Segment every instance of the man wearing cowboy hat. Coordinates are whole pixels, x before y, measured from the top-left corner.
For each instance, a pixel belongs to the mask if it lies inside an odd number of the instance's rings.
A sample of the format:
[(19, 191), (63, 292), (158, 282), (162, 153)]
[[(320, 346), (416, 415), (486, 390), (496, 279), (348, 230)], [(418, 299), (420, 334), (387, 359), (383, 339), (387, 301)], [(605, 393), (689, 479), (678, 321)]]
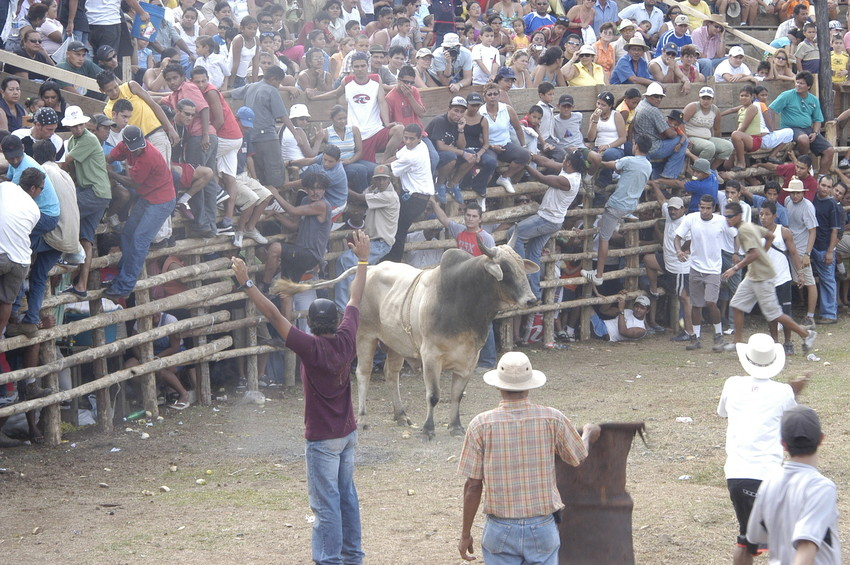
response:
[[(458, 467), (458, 474), (465, 476), (462, 532), (458, 547), (462, 558), (468, 561), (474, 560), (472, 527), (486, 483), (487, 491), (483, 511), (487, 519), (481, 543), (484, 562), (512, 562), (557, 565), (560, 542), (558, 529), (559, 513), (564, 506), (556, 484), (554, 452), (567, 464), (578, 466), (587, 456), (590, 443), (597, 439), (601, 431), (598, 425), (585, 424), (581, 438), (568, 419), (557, 409), (530, 403), (527, 391), (544, 386), (547, 377), (541, 372), (533, 369), (527, 356), (520, 352), (507, 352), (499, 361), (497, 368), (484, 374), (484, 382), (499, 389), (502, 400), (497, 408), (481, 413), (471, 421), (467, 430)], [(533, 543), (535, 539), (546, 541), (540, 544)]]
[(771, 380), (784, 368), (785, 354), (782, 344), (776, 344), (768, 334), (753, 334), (747, 343), (736, 343), (739, 360), (748, 376), (732, 376), (725, 382), (717, 410), (718, 415), (728, 419), (726, 442), (727, 459), (724, 468), (728, 488), (739, 525), (739, 533), (733, 559), (733, 565), (751, 565), (759, 547), (747, 541), (747, 524), (760, 483), (782, 467), (783, 456), (780, 434), (780, 423), (784, 411), (796, 405), (795, 398), (808, 382), (808, 377), (798, 377), (790, 385)]
[(628, 41), (625, 46), (627, 53), (622, 58), (618, 60), (612, 72), (609, 80), (610, 84), (633, 84), (650, 85), (652, 82), (652, 76), (649, 71), (647, 62), (644, 56), (648, 48), (641, 36), (636, 35)]
[[(742, 249), (746, 252), (745, 256), (722, 274), (723, 280), (728, 280), (745, 267), (749, 266), (745, 277), (738, 286), (730, 303), (734, 313), (735, 341), (740, 345), (744, 340), (744, 314), (750, 312), (757, 302), (767, 322), (778, 322), (803, 338), (803, 353), (807, 354), (813, 345), (817, 332), (802, 328), (788, 315), (783, 312), (778, 300), (773, 282), (776, 273), (766, 251), (773, 245), (774, 233), (754, 223), (743, 221), (741, 204), (737, 202), (730, 202), (725, 205), (724, 214), (728, 226), (737, 230), (735, 241), (735, 249)], [(732, 351), (736, 346), (732, 344), (726, 344), (724, 349)]]

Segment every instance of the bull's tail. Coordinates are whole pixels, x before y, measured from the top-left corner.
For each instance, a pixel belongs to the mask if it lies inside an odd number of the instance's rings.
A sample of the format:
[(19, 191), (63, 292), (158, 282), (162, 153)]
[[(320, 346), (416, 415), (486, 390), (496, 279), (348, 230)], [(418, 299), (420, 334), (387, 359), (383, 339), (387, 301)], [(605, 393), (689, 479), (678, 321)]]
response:
[(320, 280), (315, 282), (305, 283), (296, 283), (284, 278), (277, 280), (273, 285), (271, 289), (272, 293), (282, 296), (291, 296), (304, 291), (326, 288), (330, 288), (334, 286), (344, 278), (351, 275), (356, 271), (357, 267), (353, 266), (345, 271), (335, 278), (330, 280)]

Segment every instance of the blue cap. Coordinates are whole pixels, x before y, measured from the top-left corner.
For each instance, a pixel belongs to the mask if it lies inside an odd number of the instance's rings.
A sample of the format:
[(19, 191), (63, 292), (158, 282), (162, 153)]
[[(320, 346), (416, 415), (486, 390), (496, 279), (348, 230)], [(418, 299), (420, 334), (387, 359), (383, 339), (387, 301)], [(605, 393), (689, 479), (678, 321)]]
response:
[(249, 128), (253, 128), (254, 124), (254, 119), (255, 115), (253, 110), (249, 107), (243, 106), (237, 110), (236, 115), (242, 125)]

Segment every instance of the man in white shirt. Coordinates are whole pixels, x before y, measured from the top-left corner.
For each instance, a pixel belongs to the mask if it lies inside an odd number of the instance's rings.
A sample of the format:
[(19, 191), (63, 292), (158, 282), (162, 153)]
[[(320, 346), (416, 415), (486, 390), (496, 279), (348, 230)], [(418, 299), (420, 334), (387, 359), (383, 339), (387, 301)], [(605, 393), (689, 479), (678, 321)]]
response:
[(40, 218), (41, 213), (33, 198), (17, 185), (10, 182), (1, 182), (0, 187), (0, 333), (7, 326), (12, 307), (29, 270), (32, 255), (30, 234)]
[(744, 50), (739, 46), (733, 46), (729, 51), (729, 57), (718, 64), (714, 72), (714, 77), (716, 82), (757, 82), (751, 71), (744, 62)]
[(417, 124), (409, 124), (404, 127), (403, 136), (404, 146), (396, 154), (390, 165), (393, 174), (399, 178), (404, 193), (400, 207), (398, 225), (394, 243), (388, 253), (384, 256), (383, 260), (401, 262), (403, 255), (405, 239), (410, 226), (425, 210), (431, 196), (435, 195), (435, 190), (428, 149), (422, 141), (422, 128)]
[[(92, 53), (97, 53), (99, 47), (103, 45), (118, 49), (119, 62), (121, 56), (129, 56), (132, 52), (132, 46), (130, 42), (129, 30), (123, 24), (121, 6), (121, 0), (86, 0), (85, 9), (89, 25), (89, 42), (92, 48)], [(138, 0), (127, 0), (127, 3), (140, 18), (142, 22), (150, 22), (150, 16), (141, 6)], [(121, 77), (120, 66), (116, 74)]]
[(747, 375), (731, 377), (725, 382), (717, 409), (718, 415), (728, 419), (726, 438), (726, 461), (724, 467), (727, 485), (739, 525), (739, 533), (733, 559), (733, 565), (751, 565), (760, 547), (747, 541), (747, 524), (760, 483), (782, 467), (783, 456), (780, 435), (780, 422), (784, 411), (796, 405), (795, 397), (806, 385), (807, 377), (800, 377), (790, 385), (771, 380), (784, 368), (785, 356), (783, 344), (776, 344), (768, 334), (753, 334), (747, 343), (736, 343), (739, 360)]

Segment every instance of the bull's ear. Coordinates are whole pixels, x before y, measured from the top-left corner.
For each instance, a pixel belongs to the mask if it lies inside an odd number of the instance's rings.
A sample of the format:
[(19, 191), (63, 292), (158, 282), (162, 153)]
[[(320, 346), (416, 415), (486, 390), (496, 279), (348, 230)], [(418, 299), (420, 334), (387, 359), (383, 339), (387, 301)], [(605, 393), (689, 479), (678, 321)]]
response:
[(491, 260), (485, 261), (485, 270), (498, 281), (501, 281), (503, 278), (503, 272), (500, 266), (495, 262)]
[(540, 269), (538, 265), (532, 261), (524, 258), (523, 262), (525, 273), (529, 275), (532, 274), (537, 273)]

